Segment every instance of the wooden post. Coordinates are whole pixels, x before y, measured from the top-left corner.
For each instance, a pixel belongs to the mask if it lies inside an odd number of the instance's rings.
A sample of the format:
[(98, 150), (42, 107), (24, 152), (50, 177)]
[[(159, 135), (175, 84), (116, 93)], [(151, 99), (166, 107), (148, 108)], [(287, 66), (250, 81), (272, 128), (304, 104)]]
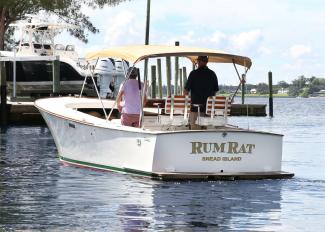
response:
[[(146, 23), (145, 40), (145, 45), (148, 45), (149, 43), (150, 24), (150, 8), (151, 0), (147, 0), (147, 8), (146, 19)], [(148, 59), (145, 59), (144, 68), (144, 80), (147, 80), (148, 70)]]
[(149, 43), (149, 35), (150, 29), (149, 31), (150, 27), (150, 6), (151, 0), (147, 0), (147, 7), (146, 22), (146, 30), (145, 34), (146, 32), (145, 39), (145, 45), (148, 45)]
[(7, 92), (6, 75), (6, 71), (5, 62), (0, 62), (0, 82), (1, 88), (0, 86), (1, 96), (1, 127), (3, 127), (7, 126), (8, 121), (7, 114)]
[(241, 93), (242, 100), (242, 104), (245, 104), (245, 74), (242, 74), (242, 78), (241, 85), (242, 89), (241, 87), (242, 95)]
[(145, 59), (144, 68), (144, 76), (145, 80), (147, 80), (148, 68), (148, 59)]
[[(174, 87), (174, 93), (175, 95), (178, 94), (178, 83), (179, 75), (178, 77), (179, 69), (179, 58), (177, 57), (175, 57), (175, 72)], [(175, 46), (179, 46), (179, 41), (176, 41), (175, 44)]]
[(183, 92), (185, 87), (187, 80), (187, 74), (186, 67), (183, 67)]
[(157, 59), (157, 64), (158, 80), (158, 85), (159, 99), (162, 99), (162, 78), (161, 63), (161, 59)]
[(166, 57), (166, 68), (167, 84), (167, 96), (171, 96), (172, 92), (171, 89), (171, 57)]
[(16, 94), (17, 81), (16, 76), (17, 73), (16, 70), (17, 72), (16, 63), (17, 65), (16, 60), (16, 50), (14, 47), (14, 59), (12, 63), (13, 65), (13, 87), (12, 98), (16, 98), (17, 97)]
[(152, 98), (156, 98), (156, 85), (157, 87), (156, 82), (156, 66), (152, 65), (151, 68), (151, 96)]
[(53, 68), (52, 70), (53, 76), (53, 95), (58, 96), (60, 92), (60, 63), (58, 55), (54, 61), (52, 61)]
[(182, 96), (184, 92), (183, 87), (183, 81), (182, 68), (180, 68), (179, 71), (179, 79), (180, 87), (180, 91), (179, 91)]
[(270, 70), (268, 74), (269, 88), (269, 116), (272, 117), (273, 117), (273, 86), (272, 77), (272, 73)]

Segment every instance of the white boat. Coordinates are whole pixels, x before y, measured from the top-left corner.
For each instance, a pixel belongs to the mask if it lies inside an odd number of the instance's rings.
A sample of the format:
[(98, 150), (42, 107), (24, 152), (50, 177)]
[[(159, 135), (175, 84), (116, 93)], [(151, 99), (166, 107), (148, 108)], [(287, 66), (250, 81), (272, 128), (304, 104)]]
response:
[[(34, 103), (44, 118), (54, 138), (59, 154), (59, 158), (62, 162), (74, 165), (146, 176), (162, 180), (177, 179), (201, 179), (205, 180), (224, 179), (228, 180), (243, 179), (290, 178), (295, 174), (282, 171), (282, 151), (283, 135), (240, 128), (226, 124), (230, 106), (229, 99), (214, 97), (209, 98), (208, 107), (210, 116), (198, 118), (199, 130), (190, 130), (188, 124), (188, 98), (172, 96), (166, 99), (165, 109), (143, 106), (140, 128), (122, 126), (119, 118), (111, 119), (111, 112), (106, 119), (94, 116), (89, 112), (98, 110), (102, 107), (112, 112), (116, 112), (114, 101), (81, 97), (68, 97), (40, 99)], [(251, 66), (251, 60), (247, 57), (234, 55), (215, 50), (197, 48), (166, 46), (140, 45), (138, 46), (128, 46), (104, 50), (88, 54), (88, 58), (112, 57), (119, 58), (135, 64), (145, 59), (168, 56), (188, 57), (194, 63), (198, 55), (209, 55), (209, 62), (229, 63), (245, 67), (245, 74)]]
[[(84, 59), (79, 57), (74, 45), (72, 44), (61, 44), (55, 43), (55, 38), (61, 31), (76, 28), (73, 25), (53, 23), (43, 21), (33, 18), (28, 21), (22, 21), (9, 25), (16, 28), (20, 31), (20, 36), (18, 45), (13, 47), (13, 51), (0, 51), (0, 60), (6, 61), (8, 92), (14, 92), (12, 97), (16, 97), (16, 91), (19, 96), (49, 95), (53, 91), (52, 82), (53, 77), (52, 62), (54, 59), (58, 59), (60, 64), (60, 93), (65, 94), (75, 94), (79, 93), (85, 77), (90, 75), (88, 68)], [(96, 84), (100, 87), (102, 96), (109, 94), (114, 95), (108, 88), (109, 84), (112, 80), (119, 84), (124, 78), (124, 73), (120, 66), (112, 59), (104, 57), (97, 61), (98, 65), (95, 71), (95, 77), (98, 79)], [(96, 94), (93, 88), (86, 86), (85, 92), (89, 95)]]

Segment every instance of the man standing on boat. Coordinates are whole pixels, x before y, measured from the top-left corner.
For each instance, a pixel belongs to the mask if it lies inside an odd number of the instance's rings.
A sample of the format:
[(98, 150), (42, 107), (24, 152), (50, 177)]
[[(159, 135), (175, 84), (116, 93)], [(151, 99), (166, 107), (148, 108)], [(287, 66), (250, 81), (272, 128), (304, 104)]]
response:
[[(120, 113), (121, 111), (121, 124), (127, 126), (135, 127), (139, 127), (139, 122), (141, 110), (141, 98), (140, 91), (145, 87), (143, 83), (140, 84), (137, 79), (138, 73), (137, 68), (131, 67), (128, 71), (129, 78), (120, 88), (117, 100), (117, 106)], [(147, 101), (146, 91), (144, 91), (145, 94), (144, 99), (144, 103)]]
[(195, 128), (195, 122), (198, 116), (198, 105), (200, 110), (200, 115), (205, 113), (206, 107), (206, 101), (209, 96), (214, 96), (219, 89), (217, 76), (214, 71), (210, 70), (207, 66), (208, 60), (208, 56), (198, 56), (197, 60), (198, 68), (190, 73), (186, 84), (184, 90), (185, 96), (191, 94), (191, 100), (192, 104), (190, 116), (189, 118), (191, 129)]

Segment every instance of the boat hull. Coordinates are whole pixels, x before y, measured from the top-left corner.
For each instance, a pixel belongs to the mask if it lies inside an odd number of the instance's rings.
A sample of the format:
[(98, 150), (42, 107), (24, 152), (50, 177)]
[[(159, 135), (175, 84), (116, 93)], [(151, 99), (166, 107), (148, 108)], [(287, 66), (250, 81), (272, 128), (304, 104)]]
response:
[(224, 129), (209, 131), (196, 131), (158, 132), (154, 133), (146, 130), (131, 131), (123, 126), (111, 128), (98, 126), (85, 122), (63, 117), (39, 109), (50, 129), (55, 141), (61, 161), (70, 164), (97, 169), (131, 173), (161, 179), (251, 179), (274, 178), (288, 178), (294, 175), (281, 171), (282, 151), (282, 135), (244, 130)]
[[(152, 162), (156, 137), (153, 135), (149, 135), (141, 133), (135, 133), (118, 130), (113, 130), (105, 128), (96, 127), (67, 119), (61, 118), (47, 113), (41, 112), (54, 138), (58, 150), (59, 156), (62, 161), (88, 167), (117, 171), (134, 170), (134, 172), (140, 172), (144, 174), (148, 173), (148, 176), (152, 171)], [(138, 146), (140, 142), (142, 146)]]
[(202, 131), (186, 133), (179, 133), (159, 135), (157, 139), (153, 167), (154, 170), (160, 172), (166, 172), (166, 170), (171, 170), (177, 172), (209, 172), (213, 173), (232, 172), (262, 172), (281, 171), (282, 149), (282, 136), (278, 135), (266, 134), (257, 132), (241, 131), (236, 131), (224, 129), (219, 131)]

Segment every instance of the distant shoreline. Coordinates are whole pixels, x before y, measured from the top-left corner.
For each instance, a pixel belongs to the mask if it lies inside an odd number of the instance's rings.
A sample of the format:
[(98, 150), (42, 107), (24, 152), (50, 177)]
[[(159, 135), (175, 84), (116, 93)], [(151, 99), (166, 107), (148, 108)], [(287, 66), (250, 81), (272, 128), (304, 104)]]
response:
[[(269, 94), (245, 94), (245, 97), (256, 98), (269, 98)], [(296, 98), (296, 97), (280, 94), (273, 94), (273, 98)], [(220, 95), (224, 96), (228, 96), (231, 94), (220, 94)], [(241, 97), (241, 94), (237, 94), (236, 97)]]
[[(249, 97), (262, 98), (269, 98), (269, 94), (245, 94), (245, 97)], [(297, 98), (295, 97), (281, 94), (273, 94), (273, 96), (272, 94), (273, 98)]]
[[(273, 98), (325, 98), (325, 96), (314, 96), (304, 97), (296, 96), (298, 97), (291, 96), (280, 94), (273, 94)], [(246, 97), (249, 98), (269, 98), (269, 94), (245, 94), (245, 99)], [(228, 96), (231, 94), (219, 94), (224, 96)], [(238, 94), (235, 96), (241, 98), (241, 96), (242, 95)]]

